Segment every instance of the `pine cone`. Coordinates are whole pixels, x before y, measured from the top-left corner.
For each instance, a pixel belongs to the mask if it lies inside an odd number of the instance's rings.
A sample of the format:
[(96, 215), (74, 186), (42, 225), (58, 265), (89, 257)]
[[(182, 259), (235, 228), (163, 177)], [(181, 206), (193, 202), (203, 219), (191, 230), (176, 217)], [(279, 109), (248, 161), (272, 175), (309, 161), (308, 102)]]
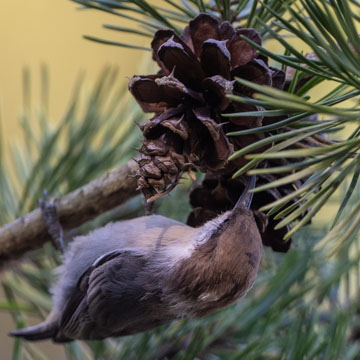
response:
[[(244, 190), (248, 180), (242, 177), (233, 179), (227, 175), (209, 174), (208, 172), (201, 185), (195, 187), (190, 194), (190, 203), (193, 208), (193, 210), (188, 217), (187, 224), (194, 227), (198, 227), (222, 213), (231, 209)], [(293, 191), (293, 187), (289, 185), (285, 185), (259, 193), (254, 193), (251, 208), (255, 216), (259, 229), (262, 234), (263, 244), (271, 247), (274, 251), (281, 252), (287, 252), (291, 244), (291, 239), (285, 242), (283, 238), (290, 229), (288, 226), (275, 231), (275, 227), (282, 219), (275, 220), (273, 216), (268, 217), (257, 210), (265, 205), (277, 200), (287, 195)], [(257, 185), (261, 186), (277, 179), (272, 175), (257, 175)], [(288, 161), (284, 159), (277, 164), (271, 164), (274, 166), (285, 165)], [(299, 187), (303, 184), (299, 181), (293, 185)], [(297, 202), (298, 198), (294, 198), (291, 203)]]
[(261, 38), (255, 29), (235, 28), (228, 22), (221, 22), (207, 14), (200, 14), (190, 22), (180, 37), (173, 30), (167, 29), (157, 31), (152, 42), (153, 57), (161, 69), (157, 75), (135, 76), (130, 80), (129, 89), (145, 112), (154, 112), (156, 114), (143, 125), (144, 143), (140, 150), (138, 178), (138, 185), (148, 199), (152, 200), (171, 190), (178, 182), (183, 172), (192, 168), (224, 175), (231, 174), (248, 160), (242, 157), (229, 163), (227, 159), (234, 152), (264, 137), (264, 134), (228, 138), (225, 133), (260, 126), (264, 123), (270, 123), (279, 119), (258, 117), (244, 117), (224, 118), (220, 114), (227, 113), (261, 110), (260, 107), (232, 102), (226, 95), (231, 94), (252, 97), (253, 91), (249, 88), (241, 85), (233, 79), (237, 76), (262, 85), (283, 88), (286, 75), (281, 70), (269, 67), (267, 59), (241, 38), (242, 35), (261, 45)]

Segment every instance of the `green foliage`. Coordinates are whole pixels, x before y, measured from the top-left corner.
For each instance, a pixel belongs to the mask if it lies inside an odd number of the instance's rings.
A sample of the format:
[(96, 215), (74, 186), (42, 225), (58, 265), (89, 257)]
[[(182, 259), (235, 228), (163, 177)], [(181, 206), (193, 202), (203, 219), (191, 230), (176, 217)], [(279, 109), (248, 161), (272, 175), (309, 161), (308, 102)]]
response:
[[(11, 143), (11, 157), (6, 160), (2, 152), (0, 163), (1, 170), (0, 177), (1, 193), (5, 195), (0, 203), (0, 223), (6, 223), (33, 209), (45, 188), (52, 194), (65, 194), (80, 187), (112, 167), (125, 162), (135, 154), (134, 148), (140, 135), (135, 130), (135, 121), (140, 122), (144, 116), (124, 87), (119, 89), (116, 85), (116, 70), (108, 68), (101, 73), (98, 81), (88, 95), (85, 101), (81, 101), (82, 77), (76, 82), (68, 107), (63, 117), (54, 128), (50, 123), (46, 100), (41, 104), (41, 110), (34, 117), (34, 110), (28, 107), (30, 96), (29, 91), (30, 87), (29, 74), (25, 72), (24, 81), (24, 101), (26, 109), (21, 119), (25, 148)], [(47, 93), (47, 76), (46, 69), (42, 70), (42, 98), (46, 99)], [(124, 119), (123, 113), (128, 114)]]
[[(281, 63), (285, 68), (291, 66), (297, 71), (287, 92), (265, 87), (238, 78), (240, 83), (254, 89), (257, 93), (253, 99), (232, 96), (233, 100), (262, 106), (265, 110), (261, 112), (263, 116), (291, 115), (290, 117), (266, 127), (261, 127), (229, 134), (231, 136), (244, 136), (251, 133), (261, 133), (265, 130), (284, 129), (283, 133), (260, 141), (245, 148), (232, 155), (232, 159), (246, 154), (251, 161), (237, 172), (235, 177), (245, 172), (250, 174), (285, 173), (283, 178), (255, 189), (257, 191), (274, 188), (282, 184), (288, 184), (297, 179), (309, 178), (302, 186), (291, 194), (262, 208), (271, 214), (277, 213), (276, 218), (285, 218), (277, 225), (278, 229), (299, 220), (285, 238), (290, 237), (310, 220), (324, 205), (328, 203), (336, 191), (350, 178), (346, 194), (330, 227), (331, 229), (342, 220), (346, 226), (353, 218), (343, 216), (343, 212), (349, 203), (358, 182), (360, 166), (360, 135), (358, 102), (360, 93), (359, 82), (359, 38), (356, 31), (359, 27), (360, 19), (355, 12), (360, 6), (357, 1), (352, 8), (348, 2), (338, 1), (327, 1), (315, 2), (308, 0), (303, 0), (288, 9), (290, 19), (279, 15), (266, 4), (267, 9), (275, 18), (272, 23), (287, 33), (291, 33), (314, 53), (317, 59), (309, 59), (280, 33), (274, 32), (268, 25), (263, 24), (272, 36), (284, 47), (286, 55), (275, 54), (245, 38), (262, 53)], [(264, 169), (252, 169), (262, 160), (279, 158), (302, 159), (290, 165)], [(319, 99), (311, 100), (317, 94), (320, 82), (326, 79), (334, 82), (334, 88)], [(309, 75), (313, 77), (295, 92), (297, 82)], [(249, 112), (245, 114), (228, 114), (225, 116), (256, 116), (259, 112)], [(256, 150), (269, 143), (273, 145), (260, 154), (256, 154)], [(313, 146), (301, 144), (301, 141), (312, 137)], [(288, 206), (289, 200), (300, 195), (299, 202)], [(322, 115), (316, 121), (308, 122), (307, 117)], [(358, 225), (354, 224), (348, 228), (358, 231)], [(301, 217), (305, 210), (310, 210), (306, 216)], [(328, 140), (335, 136), (335, 141)]]
[[(163, 28), (172, 28), (180, 35), (184, 28), (191, 19), (200, 13), (207, 13), (220, 19), (229, 21), (239, 26), (257, 28), (260, 32), (264, 40), (270, 35), (269, 29), (275, 33), (279, 31), (280, 27), (271, 23), (275, 17), (272, 11), (279, 15), (283, 15), (287, 11), (287, 6), (293, 4), (295, 0), (268, 0), (264, 1), (252, 0), (233, 1), (227, 0), (206, 1), (200, 0), (163, 0), (160, 5), (155, 6), (152, 2), (144, 0), (71, 0), (84, 6), (82, 8), (100, 10), (131, 21), (134, 27), (128, 27), (104, 24), (104, 28), (115, 31), (134, 34), (144, 37), (152, 37), (157, 30)], [(125, 43), (103, 39), (88, 35), (84, 35), (86, 39), (110, 45), (114, 45), (142, 50), (151, 48), (146, 48), (129, 43)]]

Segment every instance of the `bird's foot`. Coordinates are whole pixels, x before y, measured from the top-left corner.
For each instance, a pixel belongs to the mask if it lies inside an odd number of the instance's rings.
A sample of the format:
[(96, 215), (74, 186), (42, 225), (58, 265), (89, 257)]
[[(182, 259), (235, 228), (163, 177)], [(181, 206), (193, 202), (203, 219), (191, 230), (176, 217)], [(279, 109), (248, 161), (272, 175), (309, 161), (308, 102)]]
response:
[(54, 245), (56, 249), (63, 253), (64, 253), (63, 229), (59, 221), (57, 210), (57, 198), (52, 202), (50, 202), (48, 191), (44, 189), (42, 199), (39, 200), (38, 203), (41, 210), (43, 219), (47, 230), (52, 239)]

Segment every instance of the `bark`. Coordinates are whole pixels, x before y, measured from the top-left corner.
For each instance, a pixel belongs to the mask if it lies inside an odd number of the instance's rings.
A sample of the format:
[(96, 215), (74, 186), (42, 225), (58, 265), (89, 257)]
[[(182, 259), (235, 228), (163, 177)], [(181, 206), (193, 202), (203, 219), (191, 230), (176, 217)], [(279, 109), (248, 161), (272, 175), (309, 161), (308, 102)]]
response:
[[(69, 230), (77, 227), (103, 213), (125, 202), (137, 194), (137, 181), (133, 176), (138, 165), (132, 160), (124, 166), (111, 171), (86, 185), (70, 193), (59, 199), (57, 208), (60, 222), (65, 230)], [(42, 218), (41, 212), (38, 208), (28, 214), (0, 228), (0, 267), (7, 261), (18, 258), (28, 251), (39, 248), (46, 242), (50, 240)]]

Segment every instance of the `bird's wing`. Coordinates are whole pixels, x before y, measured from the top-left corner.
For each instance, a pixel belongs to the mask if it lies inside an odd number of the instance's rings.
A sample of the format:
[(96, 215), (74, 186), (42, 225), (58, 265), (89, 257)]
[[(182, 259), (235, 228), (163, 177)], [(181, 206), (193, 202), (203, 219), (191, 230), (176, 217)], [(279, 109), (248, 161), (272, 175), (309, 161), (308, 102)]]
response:
[[(114, 250), (98, 258), (88, 270), (80, 277), (77, 288), (68, 301), (63, 312), (60, 324), (60, 335), (74, 338), (97, 339), (116, 335), (128, 329), (130, 325), (135, 326), (136, 319), (144, 317), (144, 312), (149, 310), (149, 298), (144, 302), (142, 300), (146, 294), (139, 277), (147, 262), (145, 255), (131, 250)], [(137, 329), (127, 330), (137, 332)]]

